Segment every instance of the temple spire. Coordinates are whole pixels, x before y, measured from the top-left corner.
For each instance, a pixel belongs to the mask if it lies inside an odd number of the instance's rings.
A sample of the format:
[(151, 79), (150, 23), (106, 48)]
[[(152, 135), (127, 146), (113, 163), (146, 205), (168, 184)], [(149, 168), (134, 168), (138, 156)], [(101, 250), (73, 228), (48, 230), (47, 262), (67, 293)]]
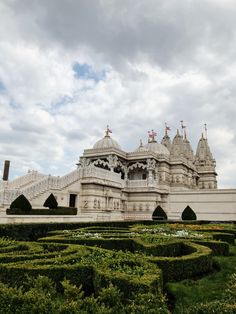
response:
[(168, 127), (166, 121), (165, 124), (165, 134), (161, 141), (161, 144), (165, 146), (170, 152), (171, 148), (171, 144), (172, 146), (171, 140), (168, 134), (168, 131), (172, 130), (170, 129), (172, 128)]
[(216, 165), (215, 160), (213, 157), (206, 137), (204, 137), (204, 133), (202, 133), (202, 136), (198, 144), (196, 153), (195, 158), (195, 165), (198, 172), (200, 176), (198, 184), (200, 188), (216, 188), (217, 186), (215, 167)]

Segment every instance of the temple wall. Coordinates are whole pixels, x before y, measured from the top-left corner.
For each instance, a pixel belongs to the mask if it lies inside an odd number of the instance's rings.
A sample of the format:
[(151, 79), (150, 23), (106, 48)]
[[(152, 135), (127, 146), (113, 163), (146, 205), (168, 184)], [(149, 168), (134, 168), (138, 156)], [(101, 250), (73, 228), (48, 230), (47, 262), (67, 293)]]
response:
[(189, 205), (193, 209), (197, 216), (197, 220), (206, 220), (221, 221), (236, 220), (236, 189), (220, 189), (216, 190), (207, 190), (171, 192), (168, 197), (168, 211), (167, 211), (169, 219), (181, 219), (181, 215), (186, 206)]

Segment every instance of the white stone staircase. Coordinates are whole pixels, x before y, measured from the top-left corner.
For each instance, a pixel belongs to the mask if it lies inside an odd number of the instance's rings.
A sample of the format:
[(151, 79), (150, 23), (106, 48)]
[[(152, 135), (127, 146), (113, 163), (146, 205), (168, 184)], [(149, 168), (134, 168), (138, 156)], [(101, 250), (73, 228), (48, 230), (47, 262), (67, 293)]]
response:
[(27, 198), (30, 201), (34, 200), (43, 194), (47, 192), (52, 190), (56, 191), (60, 191), (64, 189), (70, 185), (82, 179), (98, 179), (107, 181), (112, 182), (120, 187), (124, 184), (121, 178), (120, 174), (115, 173), (107, 170), (101, 169), (91, 165), (91, 166), (78, 168), (70, 173), (60, 177), (61, 176), (42, 175), (34, 171), (30, 172), (26, 175), (7, 183), (2, 182), (2, 187), (0, 187), (0, 205), (8, 205), (21, 194), (24, 194)]

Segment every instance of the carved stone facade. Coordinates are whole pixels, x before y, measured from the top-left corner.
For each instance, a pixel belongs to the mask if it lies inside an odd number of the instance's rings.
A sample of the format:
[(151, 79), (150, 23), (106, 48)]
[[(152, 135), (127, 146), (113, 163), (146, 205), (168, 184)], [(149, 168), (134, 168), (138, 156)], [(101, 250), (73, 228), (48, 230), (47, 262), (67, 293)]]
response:
[[(41, 207), (43, 202), (50, 193), (54, 193), (60, 206), (69, 206), (71, 196), (76, 199), (75, 206), (78, 207), (79, 215), (90, 215), (91, 218), (95, 216), (99, 219), (134, 219), (131, 217), (151, 217), (153, 211), (159, 204), (167, 213), (169, 218), (179, 218), (183, 209), (177, 204), (190, 204), (194, 198), (195, 211), (203, 212), (202, 207), (210, 208), (206, 195), (210, 195), (212, 204), (213, 195), (227, 195), (218, 191), (215, 168), (216, 164), (209, 147), (207, 139), (202, 136), (199, 141), (195, 156), (186, 134), (181, 135), (178, 131), (172, 142), (167, 132), (159, 144), (156, 140), (154, 131), (150, 132), (148, 142), (145, 146), (141, 141), (139, 146), (134, 152), (124, 152), (120, 146), (110, 135), (107, 128), (105, 136), (95, 144), (92, 149), (86, 149), (78, 162), (76, 170), (62, 177), (46, 176), (34, 172), (10, 182), (3, 182), (0, 191), (0, 202), (4, 209), (21, 193), (28, 197), (34, 207)], [(235, 206), (234, 201), (228, 201), (230, 215), (224, 220), (233, 219)], [(236, 192), (232, 189), (232, 196), (229, 192), (227, 196), (231, 200), (236, 200)], [(184, 197), (187, 201), (181, 200), (180, 194)], [(216, 203), (214, 208), (218, 208)]]

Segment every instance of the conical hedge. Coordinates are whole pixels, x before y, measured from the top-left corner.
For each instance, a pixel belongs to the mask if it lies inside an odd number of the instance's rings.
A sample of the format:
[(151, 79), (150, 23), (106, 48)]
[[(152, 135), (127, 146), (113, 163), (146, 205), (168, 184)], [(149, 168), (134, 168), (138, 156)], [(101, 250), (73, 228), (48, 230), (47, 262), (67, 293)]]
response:
[(163, 210), (161, 206), (158, 205), (156, 209), (154, 211), (152, 215), (152, 220), (166, 220), (168, 219), (166, 214), (164, 210)]
[(194, 211), (188, 206), (187, 206), (182, 213), (182, 217), (181, 215), (182, 220), (197, 220), (197, 217)]
[(23, 212), (28, 213), (32, 210), (32, 207), (30, 203), (26, 197), (22, 194), (19, 196), (11, 203), (10, 208), (13, 209), (21, 209)]
[(58, 205), (58, 203), (54, 195), (51, 193), (45, 201), (43, 205), (44, 207), (48, 207), (50, 209), (57, 209)]

